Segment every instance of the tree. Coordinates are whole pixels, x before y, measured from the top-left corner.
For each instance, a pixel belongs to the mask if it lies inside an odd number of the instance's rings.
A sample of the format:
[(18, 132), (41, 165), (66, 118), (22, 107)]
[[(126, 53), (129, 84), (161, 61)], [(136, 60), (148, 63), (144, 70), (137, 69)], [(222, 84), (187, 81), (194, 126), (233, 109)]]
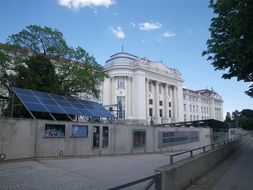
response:
[(226, 73), (221, 76), (225, 79), (230, 79), (235, 76), (239, 82), (240, 80), (250, 83), (249, 89), (245, 91), (249, 96), (253, 97), (253, 39), (253, 0), (210, 0), (210, 6), (213, 10), (217, 17), (212, 18), (211, 23), (209, 30), (211, 34), (210, 38), (207, 42), (207, 50), (202, 53), (202, 55), (208, 55), (207, 59), (210, 60), (212, 65), (214, 66), (215, 70), (225, 70)]
[[(0, 62), (4, 63), (0, 68), (0, 79), (2, 90), (1, 95), (9, 97), (12, 92), (10, 87), (14, 85), (25, 88), (31, 88), (35, 90), (39, 90), (59, 93), (63, 95), (73, 96), (77, 96), (83, 93), (97, 97), (99, 94), (99, 87), (101, 83), (107, 75), (102, 66), (97, 63), (94, 57), (89, 55), (83, 48), (77, 47), (76, 49), (69, 47), (63, 37), (62, 33), (55, 29), (34, 25), (30, 25), (18, 33), (10, 36), (7, 44), (2, 44), (0, 47)], [(53, 77), (53, 87), (51, 86), (51, 80), (42, 77), (43, 76), (48, 68), (50, 71), (50, 75), (54, 75), (52, 71), (51, 65), (49, 62), (53, 63), (53, 64), (56, 69), (56, 76)], [(39, 64), (40, 68), (44, 69), (43, 75), (38, 70), (34, 73), (31, 73), (36, 70), (35, 61)], [(16, 81), (19, 75), (27, 75), (21, 83)], [(25, 62), (28, 69), (23, 66)], [(57, 85), (54, 84), (57, 79)], [(41, 86), (37, 84), (41, 82)], [(45, 65), (41, 64), (44, 62)]]
[(61, 94), (65, 94), (58, 88), (59, 82), (59, 80), (57, 75), (55, 71), (55, 67), (54, 66), (48, 58), (41, 55), (35, 55), (31, 57), (25, 62), (26, 63), (17, 66), (14, 84), (19, 87), (34, 90), (45, 92)]
[(243, 109), (241, 112), (241, 117), (246, 118), (252, 118), (253, 120), (253, 110), (249, 109)]
[(232, 112), (232, 118), (235, 123), (240, 116), (240, 112), (238, 110), (234, 110), (236, 111)]
[(225, 122), (229, 122), (228, 123), (232, 121), (230, 112), (228, 112), (226, 113)]

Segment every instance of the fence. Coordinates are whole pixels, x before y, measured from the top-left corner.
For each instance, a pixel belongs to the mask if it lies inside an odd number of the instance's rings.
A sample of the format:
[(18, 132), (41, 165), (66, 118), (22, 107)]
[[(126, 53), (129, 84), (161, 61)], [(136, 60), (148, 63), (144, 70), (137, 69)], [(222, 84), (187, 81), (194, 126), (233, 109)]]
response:
[(108, 189), (109, 190), (118, 190), (138, 184), (142, 183), (142, 182), (150, 180), (143, 189), (143, 190), (147, 190), (150, 189), (155, 183), (155, 189), (157, 190), (161, 190), (161, 173), (159, 172), (156, 173), (150, 176), (134, 181), (118, 186)]
[[(142, 183), (142, 182), (150, 180), (143, 189), (144, 190), (148, 190), (154, 183), (155, 185), (155, 189), (157, 190), (161, 190), (162, 188), (162, 174), (159, 172), (156, 173), (150, 176), (134, 181), (118, 186), (108, 189), (109, 190), (119, 190), (135, 185)], [(233, 142), (239, 141), (239, 139), (243, 136), (247, 135), (246, 133), (245, 135), (241, 135), (237, 137), (228, 139), (227, 140), (216, 143), (214, 143), (204, 146), (189, 150), (171, 155), (170, 156), (170, 164), (173, 164), (174, 162), (173, 158), (176, 156), (188, 153), (190, 153), (190, 157), (193, 157), (194, 151), (199, 150), (203, 150), (203, 152), (205, 152), (211, 150), (213, 150), (218, 147), (223, 146), (226, 144)], [(210, 147), (210, 150), (206, 149), (209, 147)]]
[(219, 146), (224, 145), (231, 142), (238, 141), (240, 137), (234, 137), (236, 138), (231, 138), (221, 142), (211, 144), (204, 146), (189, 150), (182, 152), (177, 153), (172, 155), (170, 155), (170, 164), (173, 164), (174, 162), (173, 158), (176, 156), (188, 153), (190, 153), (190, 157), (194, 157), (193, 156), (194, 151), (199, 150), (201, 150), (202, 148), (203, 152), (206, 152), (207, 149), (205, 148), (210, 147), (212, 148), (209, 150), (212, 150), (216, 148), (217, 147), (221, 147)]

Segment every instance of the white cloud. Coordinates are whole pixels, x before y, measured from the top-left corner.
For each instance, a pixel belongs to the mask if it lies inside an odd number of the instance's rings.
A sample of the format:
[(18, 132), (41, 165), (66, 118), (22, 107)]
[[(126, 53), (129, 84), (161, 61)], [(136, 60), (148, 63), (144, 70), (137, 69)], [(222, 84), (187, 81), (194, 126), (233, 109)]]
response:
[(136, 27), (136, 24), (133, 22), (132, 22), (129, 24), (133, 27)]
[(64, 6), (70, 9), (72, 9), (76, 10), (82, 7), (87, 7), (87, 6), (91, 7), (95, 7), (102, 6), (107, 8), (111, 5), (115, 3), (113, 2), (116, 0), (58, 0), (58, 3), (62, 6)]
[(125, 34), (121, 27), (119, 26), (118, 26), (115, 28), (111, 26), (110, 28), (109, 26), (109, 28), (115, 37), (122, 39), (126, 38), (125, 37)]
[(168, 38), (176, 36), (176, 34), (172, 32), (168, 31), (167, 31), (163, 33), (162, 36), (163, 37)]
[(148, 31), (158, 29), (162, 27), (162, 24), (158, 23), (159, 22), (154, 23), (150, 22), (142, 22), (144, 23), (139, 23), (139, 26), (140, 30)]

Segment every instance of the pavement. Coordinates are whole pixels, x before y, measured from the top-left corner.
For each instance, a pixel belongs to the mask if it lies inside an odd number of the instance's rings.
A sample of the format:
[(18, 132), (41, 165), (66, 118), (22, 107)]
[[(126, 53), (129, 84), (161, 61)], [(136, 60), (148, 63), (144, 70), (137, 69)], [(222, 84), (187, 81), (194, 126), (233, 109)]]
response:
[[(97, 190), (110, 188), (119, 185), (135, 180), (154, 174), (155, 169), (161, 166), (169, 163), (169, 154), (150, 154), (100, 157), (81, 158), (61, 159), (50, 160), (48, 159), (40, 159), (32, 161), (24, 161), (0, 163), (0, 190), (68, 190)], [(140, 184), (129, 189), (139, 189), (146, 184)], [(183, 156), (176, 159), (183, 159)]]
[(208, 172), (203, 176), (188, 187), (184, 190), (253, 190), (253, 139), (251, 136), (251, 139), (238, 150), (233, 154), (220, 164)]

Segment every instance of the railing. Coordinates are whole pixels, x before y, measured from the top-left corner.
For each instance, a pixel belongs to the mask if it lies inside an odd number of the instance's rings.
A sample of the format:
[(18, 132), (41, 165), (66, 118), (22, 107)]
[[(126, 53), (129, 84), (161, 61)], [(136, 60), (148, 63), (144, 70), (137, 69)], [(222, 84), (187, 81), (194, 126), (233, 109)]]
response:
[[(143, 189), (143, 190), (147, 190), (155, 184), (155, 188), (156, 190), (160, 190), (162, 189), (161, 184), (161, 174), (162, 173), (158, 172), (154, 174), (153, 175), (130, 182), (122, 185), (107, 189), (108, 190), (119, 190), (135, 185), (142, 183), (142, 182), (150, 180)], [(193, 156), (194, 151), (203, 149), (203, 152), (209, 151), (207, 149), (207, 147), (211, 147), (210, 151), (211, 150), (212, 150), (223, 145), (239, 140), (241, 136), (246, 136), (244, 135), (240, 135), (240, 136), (233, 138), (228, 139), (224, 141), (221, 141), (217, 143), (213, 143), (205, 146), (200, 147), (186, 151), (170, 155), (170, 164), (173, 164), (174, 162), (173, 158), (176, 156), (188, 153), (190, 153), (190, 157), (194, 157)]]
[(211, 150), (212, 150), (223, 145), (227, 144), (231, 142), (238, 141), (241, 136), (238, 137), (232, 138), (222, 141), (218, 142), (219, 143), (214, 143), (204, 146), (189, 150), (182, 152), (181, 152), (174, 154), (170, 155), (170, 164), (173, 164), (174, 162), (174, 157), (180, 155), (188, 153), (190, 153), (190, 156), (188, 157), (193, 157), (193, 155), (194, 151), (199, 150), (201, 150), (202, 148), (203, 152), (206, 152), (207, 151), (207, 147), (211, 147), (210, 151)]
[(155, 188), (156, 190), (160, 190), (161, 188), (161, 173), (159, 172), (157, 173), (156, 173), (150, 176), (137, 180), (127, 183), (122, 185), (107, 189), (108, 190), (118, 190), (123, 189), (127, 187), (135, 185), (143, 182), (146, 181), (150, 180), (143, 189), (143, 190), (147, 190), (155, 184)]

